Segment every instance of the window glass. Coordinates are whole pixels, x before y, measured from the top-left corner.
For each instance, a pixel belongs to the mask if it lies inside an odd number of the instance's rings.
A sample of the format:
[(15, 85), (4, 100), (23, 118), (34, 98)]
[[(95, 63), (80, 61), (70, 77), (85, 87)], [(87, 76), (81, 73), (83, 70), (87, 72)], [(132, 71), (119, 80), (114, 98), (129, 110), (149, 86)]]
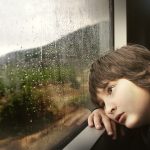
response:
[(85, 121), (90, 112), (88, 108), (91, 107), (88, 96), (88, 76), (90, 63), (101, 54), (112, 47), (110, 8), (109, 0), (34, 0), (30, 1), (22, 0), (0, 0), (0, 19), (1, 17), (0, 26), (0, 145), (1, 149), (10, 150), (10, 149), (21, 150), (47, 150), (57, 143)]

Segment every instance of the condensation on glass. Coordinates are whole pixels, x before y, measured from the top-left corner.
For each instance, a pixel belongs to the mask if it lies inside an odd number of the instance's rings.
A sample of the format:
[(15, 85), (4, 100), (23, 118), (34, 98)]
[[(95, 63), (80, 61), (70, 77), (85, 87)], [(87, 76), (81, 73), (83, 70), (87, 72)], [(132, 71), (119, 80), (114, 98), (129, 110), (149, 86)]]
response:
[(0, 0), (0, 19), (1, 17), (0, 26), (0, 149), (11, 150), (9, 149), (22, 150), (45, 150), (49, 149), (70, 133), (73, 130), (82, 124), (86, 120), (89, 113), (88, 88), (88, 75), (90, 63), (101, 54), (110, 49), (112, 45), (110, 9), (110, 5), (109, 0), (47, 0), (43, 1), (37, 0), (28, 1), (24, 0)]

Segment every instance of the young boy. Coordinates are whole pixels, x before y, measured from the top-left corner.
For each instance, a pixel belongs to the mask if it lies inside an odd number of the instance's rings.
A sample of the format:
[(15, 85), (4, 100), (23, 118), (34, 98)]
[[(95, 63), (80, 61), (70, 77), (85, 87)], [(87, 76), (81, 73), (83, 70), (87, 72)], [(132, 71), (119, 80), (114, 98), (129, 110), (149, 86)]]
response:
[(129, 45), (116, 50), (117, 51), (112, 51), (105, 55), (100, 58), (93, 63), (90, 70), (89, 81), (89, 91), (91, 96), (91, 100), (100, 107), (94, 110), (89, 116), (88, 121), (88, 125), (91, 127), (95, 126), (97, 130), (105, 127), (107, 134), (112, 136), (114, 140), (117, 138), (116, 129), (116, 124), (121, 124), (119, 125), (124, 126), (128, 129), (134, 129), (132, 128), (141, 129), (139, 134), (139, 129), (135, 134), (137, 138), (137, 134), (141, 140), (143, 144), (143, 148), (150, 149), (150, 51), (144, 47), (137, 45)]

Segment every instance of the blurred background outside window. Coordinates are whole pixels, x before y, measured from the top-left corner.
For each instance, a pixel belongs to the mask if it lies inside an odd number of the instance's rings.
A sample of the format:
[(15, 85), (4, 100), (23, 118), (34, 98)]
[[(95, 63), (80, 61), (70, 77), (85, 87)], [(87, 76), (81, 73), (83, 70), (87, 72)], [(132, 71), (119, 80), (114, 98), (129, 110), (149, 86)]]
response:
[(45, 150), (49, 149), (59, 141), (61, 140), (84, 122), (89, 114), (90, 102), (88, 96), (88, 78), (90, 63), (103, 53), (112, 48), (112, 31), (110, 11), (111, 11), (111, 5), (110, 0), (34, 0), (30, 1), (22, 0), (1, 0), (0, 3), (0, 61), (0, 150)]

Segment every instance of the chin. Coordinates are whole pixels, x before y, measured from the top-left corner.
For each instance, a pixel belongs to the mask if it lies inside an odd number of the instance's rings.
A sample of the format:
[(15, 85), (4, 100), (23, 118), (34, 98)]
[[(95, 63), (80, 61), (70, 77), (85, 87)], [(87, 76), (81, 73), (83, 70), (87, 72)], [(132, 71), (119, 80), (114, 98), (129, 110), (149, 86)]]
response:
[(133, 118), (128, 118), (125, 123), (125, 125), (126, 127), (131, 129), (136, 128), (141, 126), (139, 121), (138, 118), (134, 117), (135, 118), (131, 117)]
[(129, 124), (125, 125), (125, 126), (130, 129), (137, 128), (138, 126), (134, 124)]

